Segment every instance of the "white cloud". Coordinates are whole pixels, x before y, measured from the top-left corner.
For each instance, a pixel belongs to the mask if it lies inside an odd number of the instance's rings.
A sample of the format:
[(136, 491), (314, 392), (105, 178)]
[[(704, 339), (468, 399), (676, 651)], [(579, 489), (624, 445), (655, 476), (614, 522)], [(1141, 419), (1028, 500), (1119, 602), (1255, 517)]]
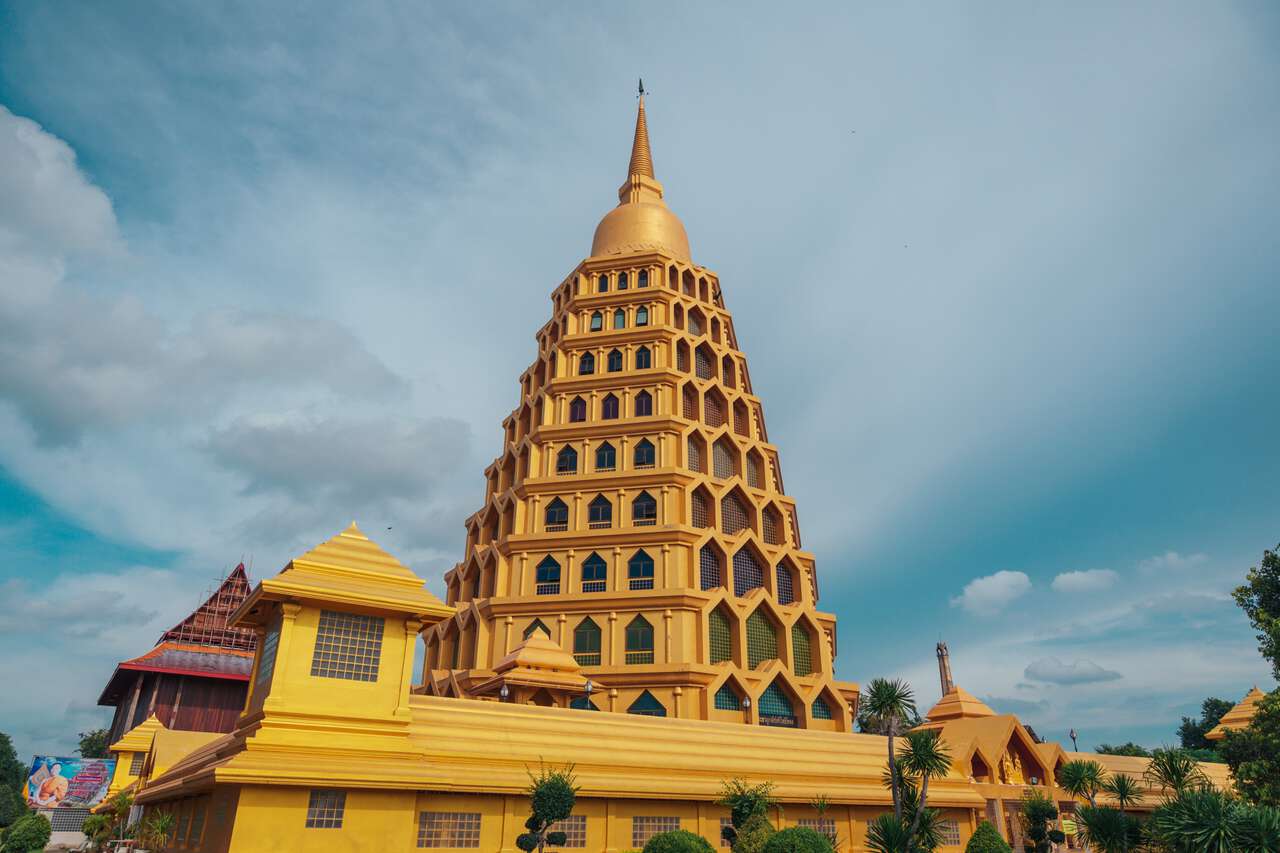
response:
[(1138, 570), (1145, 574), (1155, 574), (1178, 573), (1203, 565), (1209, 559), (1205, 553), (1194, 553), (1184, 555), (1174, 551), (1168, 551), (1163, 554), (1154, 556), (1143, 560), (1138, 564)]
[(1029, 592), (1032, 587), (1029, 577), (1021, 571), (1001, 570), (991, 575), (974, 579), (967, 584), (960, 595), (951, 599), (950, 603), (952, 607), (961, 607), (967, 611), (979, 615), (993, 615), (999, 612), (1010, 603)]
[(1056, 576), (1051, 585), (1054, 591), (1065, 593), (1083, 593), (1100, 591), (1111, 587), (1116, 583), (1118, 576), (1116, 572), (1106, 569), (1092, 569), (1090, 570), (1065, 572)]
[(1116, 680), (1123, 677), (1119, 672), (1108, 670), (1089, 660), (1079, 660), (1069, 664), (1064, 663), (1055, 657), (1047, 657), (1035, 661), (1028, 665), (1024, 671), (1024, 676), (1030, 680), (1063, 685), (1085, 684)]

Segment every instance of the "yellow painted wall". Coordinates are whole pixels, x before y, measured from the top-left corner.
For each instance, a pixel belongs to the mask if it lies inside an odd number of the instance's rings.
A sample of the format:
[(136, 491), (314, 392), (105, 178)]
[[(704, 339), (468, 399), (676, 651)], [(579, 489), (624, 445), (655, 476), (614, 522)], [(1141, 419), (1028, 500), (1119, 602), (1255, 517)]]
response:
[[(416, 849), (415, 791), (348, 790), (343, 825), (338, 829), (310, 829), (305, 826), (309, 790), (304, 788), (245, 786), (240, 791), (228, 850), (232, 853), (265, 853), (269, 851), (289, 851), (295, 853), (381, 853)], [(209, 847), (201, 850), (222, 852), (223, 847)]]

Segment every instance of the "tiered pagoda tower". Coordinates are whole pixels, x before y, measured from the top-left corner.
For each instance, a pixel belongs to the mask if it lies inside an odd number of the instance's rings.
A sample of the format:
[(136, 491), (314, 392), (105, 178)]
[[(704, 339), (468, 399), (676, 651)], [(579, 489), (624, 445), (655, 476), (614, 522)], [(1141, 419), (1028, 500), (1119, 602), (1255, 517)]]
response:
[(589, 256), (552, 292), (553, 317), (537, 332), (538, 358), (520, 377), (521, 403), (504, 422), (504, 451), (486, 470), (485, 506), (467, 520), (466, 557), (446, 574), (447, 600), (458, 612), (426, 632), (422, 692), (641, 714), (851, 731), (857, 708), (858, 685), (833, 680), (837, 620), (817, 610), (818, 588), (813, 555), (802, 550), (794, 500), (785, 494), (777, 449), (770, 441), (716, 273), (692, 263), (685, 227), (665, 203), (654, 173), (641, 95), (627, 180), (618, 191), (620, 203), (599, 222)]

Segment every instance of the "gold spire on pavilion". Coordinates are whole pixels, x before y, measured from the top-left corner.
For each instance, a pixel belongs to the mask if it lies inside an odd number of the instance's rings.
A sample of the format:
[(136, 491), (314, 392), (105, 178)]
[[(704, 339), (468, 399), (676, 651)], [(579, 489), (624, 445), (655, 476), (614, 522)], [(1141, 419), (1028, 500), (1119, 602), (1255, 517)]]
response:
[(1214, 741), (1225, 739), (1226, 730), (1240, 730), (1248, 727), (1256, 713), (1258, 703), (1266, 695), (1255, 685), (1245, 697), (1222, 717), (1217, 725), (1205, 735), (1206, 739)]
[(655, 177), (653, 168), (644, 107), (644, 97), (643, 86), (641, 82), (637, 116), (631, 157), (629, 167), (629, 175), (642, 175), (651, 178)]

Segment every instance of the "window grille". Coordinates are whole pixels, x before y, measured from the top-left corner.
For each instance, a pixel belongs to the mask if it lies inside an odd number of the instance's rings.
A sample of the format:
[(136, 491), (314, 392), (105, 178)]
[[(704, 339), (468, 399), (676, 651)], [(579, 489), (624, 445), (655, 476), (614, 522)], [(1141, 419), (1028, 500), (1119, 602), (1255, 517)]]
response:
[(731, 493), (722, 500), (721, 509), (722, 526), (725, 533), (734, 534), (748, 527), (748, 518), (747, 511), (742, 502), (736, 494)]
[(704, 348), (700, 347), (695, 350), (695, 374), (702, 379), (711, 379), (713, 375), (713, 371), (710, 358)]
[(646, 590), (654, 588), (654, 563), (651, 557), (643, 550), (638, 550), (628, 563), (628, 570), (629, 586), (631, 590)]
[(701, 528), (711, 527), (709, 500), (702, 491), (696, 490), (692, 493), (691, 502), (691, 522), (693, 526)]
[(779, 563), (775, 569), (775, 584), (777, 599), (780, 604), (791, 604), (795, 601), (793, 577), (790, 567), (783, 563)]
[(797, 622), (792, 627), (792, 669), (794, 674), (799, 677), (810, 675), (813, 671), (813, 666), (810, 634)]
[(749, 417), (747, 408), (739, 403), (734, 406), (734, 431), (738, 434), (744, 436), (749, 436)]
[(681, 372), (688, 372), (688, 347), (681, 342), (677, 347), (677, 369)]
[(686, 386), (683, 390), (683, 416), (690, 420), (696, 420), (698, 416), (697, 393), (691, 386)]
[[(720, 553), (708, 543), (698, 552), (698, 577), (703, 590), (715, 589), (724, 585), (724, 573), (721, 569)], [(694, 498), (698, 497), (695, 493)]]
[(608, 292), (608, 278), (607, 274), (601, 274), (598, 278), (598, 292)]
[(648, 369), (652, 367), (652, 357), (651, 352), (648, 347), (642, 347), (637, 349), (635, 356), (635, 367), (637, 370)]
[(647, 326), (649, 321), (649, 313), (647, 307), (641, 306), (637, 309), (636, 318), (636, 326)]
[(694, 311), (690, 311), (688, 318), (688, 328), (690, 333), (696, 336), (703, 334), (703, 326), (699, 314)]
[(582, 422), (586, 420), (586, 402), (580, 397), (576, 397), (571, 402), (569, 408), (569, 418), (570, 422)]
[(655, 526), (657, 521), (657, 501), (646, 492), (642, 492), (633, 502), (633, 525), (638, 526)]
[(636, 396), (634, 405), (635, 413), (637, 417), (651, 416), (653, 412), (653, 402), (651, 394), (646, 391), (641, 391)]
[(706, 421), (709, 426), (717, 428), (725, 424), (726, 420), (726, 413), (724, 400), (714, 393), (708, 393), (705, 398), (704, 408)]
[(642, 849), (651, 837), (661, 833), (680, 829), (680, 817), (658, 816), (634, 816), (633, 820), (632, 835), (632, 847), (638, 850)]
[(666, 708), (646, 689), (628, 709), (628, 713), (636, 715), (662, 717), (666, 717)]
[(714, 706), (716, 710), (737, 711), (741, 711), (740, 701), (737, 695), (727, 683), (718, 688), (714, 698)]
[(708, 645), (712, 654), (712, 663), (716, 663), (733, 660), (733, 647), (732, 630), (727, 618), (718, 608), (707, 614), (707, 633)]
[(132, 754), (128, 773), (133, 776), (139, 776), (142, 771), (146, 756), (145, 752), (136, 752)]
[(574, 698), (570, 702), (570, 708), (578, 710), (599, 711), (600, 709), (585, 694)]
[(957, 847), (961, 845), (961, 839), (959, 823), (956, 819), (945, 819), (940, 821), (938, 825), (940, 830), (941, 846), (952, 846)]
[(561, 568), (558, 562), (548, 555), (536, 566), (536, 578), (535, 591), (537, 595), (554, 595), (559, 593), (560, 587)]
[(610, 443), (606, 442), (597, 447), (595, 454), (595, 466), (597, 471), (613, 471), (616, 467), (616, 452), (614, 447)]
[(589, 503), (589, 529), (601, 529), (610, 527), (612, 520), (612, 504), (600, 494)]
[(92, 814), (88, 808), (67, 808), (63, 807), (49, 810), (39, 810), (50, 822), (53, 832), (80, 832), (84, 821)]
[(618, 290), (626, 290), (628, 287), (628, 276), (625, 271), (618, 274)]
[(419, 819), (417, 847), (422, 848), (479, 848), (480, 842), (481, 814), (472, 812), (420, 812)]
[(568, 506), (560, 499), (555, 497), (547, 506), (544, 514), (545, 528), (547, 532), (562, 532), (568, 529)]
[(564, 475), (576, 473), (577, 469), (577, 453), (574, 448), (566, 446), (560, 450), (557, 456), (556, 473), (559, 475)]
[(829, 839), (834, 839), (836, 836), (836, 824), (834, 818), (801, 818), (798, 822), (799, 826), (811, 829)]
[(581, 355), (579, 362), (579, 375), (589, 375), (594, 373), (594, 369), (595, 363), (593, 354), (588, 352)]
[(812, 715), (814, 719), (830, 720), (834, 720), (834, 715), (830, 706), (825, 699), (820, 697), (812, 703)]
[(377, 680), (385, 619), (378, 617), (325, 610), (321, 612), (311, 670), (311, 676), (372, 682)]
[(647, 469), (655, 467), (655, 449), (653, 444), (647, 439), (642, 439), (636, 446), (634, 452), (634, 467), (637, 469)]
[(768, 687), (761, 696), (759, 704), (760, 720), (761, 725), (793, 728), (797, 726), (797, 719), (791, 701), (775, 682)]
[(598, 554), (593, 552), (584, 562), (582, 566), (582, 592), (605, 592), (607, 582), (607, 564)]
[(702, 455), (702, 446), (699, 440), (693, 435), (688, 439), (687, 448), (688, 466), (690, 470), (700, 472), (704, 470)]
[[(559, 846), (565, 848), (586, 848), (586, 815), (572, 815), (568, 817), (555, 823), (551, 829), (565, 833), (565, 843)], [(586, 704), (591, 704), (589, 699)]]
[(602, 419), (617, 419), (619, 416), (619, 402), (617, 396), (610, 394), (604, 398), (602, 405)]
[(642, 617), (637, 616), (626, 628), (625, 645), (625, 664), (649, 664), (654, 662), (654, 639), (652, 626)]
[[(275, 626), (265, 635), (259, 657), (258, 669), (255, 678), (255, 687), (260, 687), (269, 682), (273, 673), (275, 660), (279, 641), (279, 627)], [(130, 771), (136, 776), (141, 770), (140, 764), (137, 771)]]
[(732, 449), (722, 440), (715, 443), (712, 448), (713, 462), (713, 474), (716, 478), (723, 479), (731, 478), (735, 473), (735, 467)]
[(346, 792), (338, 790), (311, 790), (305, 822), (305, 828), (332, 828), (341, 829), (343, 822)]
[(748, 617), (746, 625), (748, 652), (748, 667), (753, 670), (766, 660), (778, 658), (778, 640), (774, 626), (764, 614), (758, 610)]
[(744, 596), (752, 589), (763, 586), (763, 569), (759, 561), (751, 550), (745, 547), (734, 555), (733, 561), (734, 583), (734, 595), (739, 596)]
[(734, 364), (730, 356), (727, 355), (722, 358), (722, 375), (725, 385), (731, 388), (736, 388), (736, 373)]
[(770, 509), (766, 509), (762, 515), (763, 536), (767, 544), (780, 544), (778, 533), (778, 519), (776, 513)]
[(607, 355), (607, 372), (620, 372), (623, 368), (623, 355), (619, 350), (614, 349)]
[(574, 630), (574, 657), (580, 666), (598, 666), (601, 662), (601, 630), (595, 622), (588, 617), (581, 622)]
[(754, 488), (763, 488), (761, 473), (761, 466), (759, 461), (755, 455), (749, 453), (747, 459), (747, 476), (748, 484)]
[(621, 329), (625, 328), (626, 322), (626, 317), (625, 312), (621, 309), (619, 309), (614, 312), (613, 321), (613, 329)]

